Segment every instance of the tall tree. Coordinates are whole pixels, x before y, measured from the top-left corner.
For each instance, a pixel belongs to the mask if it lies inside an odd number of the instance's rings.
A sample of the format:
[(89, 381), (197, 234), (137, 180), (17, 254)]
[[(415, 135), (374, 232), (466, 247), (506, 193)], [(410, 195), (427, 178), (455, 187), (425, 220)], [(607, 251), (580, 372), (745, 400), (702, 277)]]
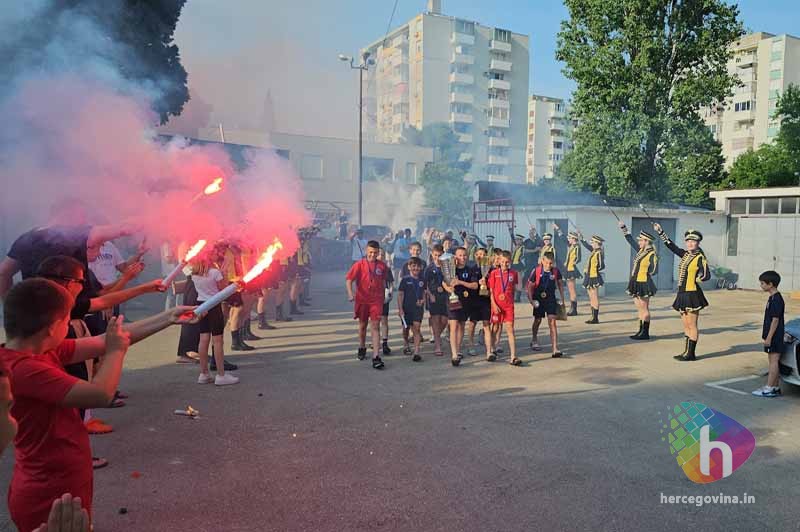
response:
[[(728, 48), (744, 32), (738, 18), (738, 8), (720, 0), (564, 0), (571, 17), (562, 23), (555, 57), (565, 63), (564, 74), (577, 83), (572, 112), (581, 123), (576, 134), (575, 150), (568, 158), (560, 175), (574, 188), (663, 199), (680, 186), (680, 176), (674, 183), (668, 171), (668, 148), (680, 139), (679, 135), (699, 121), (698, 109), (726, 100), (737, 81), (727, 70)], [(719, 146), (705, 139), (701, 146), (712, 153), (701, 167), (718, 159)], [(722, 172), (720, 168), (707, 168), (704, 179), (711, 180)], [(669, 155), (674, 159), (689, 155), (671, 149)], [(576, 176), (579, 164), (588, 167)]]

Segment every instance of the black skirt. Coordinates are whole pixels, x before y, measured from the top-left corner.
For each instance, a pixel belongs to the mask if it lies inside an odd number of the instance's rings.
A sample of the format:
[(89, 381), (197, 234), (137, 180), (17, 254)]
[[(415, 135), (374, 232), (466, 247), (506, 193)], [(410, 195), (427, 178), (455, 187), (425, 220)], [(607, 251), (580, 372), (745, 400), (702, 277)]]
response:
[(583, 277), (580, 271), (576, 269), (572, 271), (566, 271), (564, 275), (565, 279), (580, 279)]
[(629, 282), (626, 292), (633, 297), (637, 297), (643, 299), (652, 297), (656, 295), (657, 289), (651, 278), (650, 278), (645, 282), (639, 282), (632, 278)]
[(590, 277), (587, 275), (584, 279), (583, 286), (588, 289), (593, 289), (598, 287), (603, 286), (604, 282), (602, 276), (598, 275), (597, 277)]
[(694, 311), (698, 311), (708, 306), (708, 302), (704, 296), (702, 290), (698, 288), (697, 290), (688, 292), (684, 291), (678, 292), (675, 300), (673, 304), (673, 309), (681, 313), (685, 313)]

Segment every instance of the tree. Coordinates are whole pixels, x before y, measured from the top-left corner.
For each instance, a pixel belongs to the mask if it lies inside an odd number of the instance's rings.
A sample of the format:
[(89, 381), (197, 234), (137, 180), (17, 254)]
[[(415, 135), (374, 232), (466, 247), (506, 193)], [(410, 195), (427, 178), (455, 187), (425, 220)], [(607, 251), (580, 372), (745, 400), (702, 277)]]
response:
[(719, 0), (622, 0), (611, 2), (596, 0), (564, 0), (571, 17), (562, 23), (555, 57), (565, 63), (564, 74), (578, 83), (571, 108), (580, 125), (576, 134), (575, 150), (566, 158), (559, 175), (573, 188), (611, 194), (665, 199), (680, 188), (686, 175), (671, 176), (669, 160), (677, 161), (690, 156), (691, 152), (679, 152), (675, 145), (708, 149), (711, 155), (698, 163), (705, 173), (704, 181), (722, 173), (722, 164), (715, 168), (718, 146), (693, 135), (694, 142), (681, 142), (680, 133), (694, 129), (699, 120), (698, 110), (729, 97), (737, 80), (727, 69), (728, 46), (743, 34), (743, 28), (738, 19), (738, 8)]
[(712, 201), (709, 196), (709, 192), (722, 186), (727, 177), (724, 168), (724, 159), (720, 143), (716, 141), (708, 128), (699, 120), (691, 121), (687, 120), (680, 123), (669, 134), (671, 142), (664, 151), (664, 171), (667, 177), (662, 197), (671, 202), (680, 204), (712, 207)]
[(791, 170), (794, 172), (800, 171), (800, 87), (791, 83), (782, 95), (780, 95), (777, 101), (775, 116), (780, 122), (780, 130), (777, 137), (777, 144), (785, 149), (791, 161), (792, 166)]
[(182, 8), (187, 0), (61, 0), (57, 2), (39, 3), (0, 42), (0, 92), (13, 88), (13, 82), (21, 73), (41, 71), (54, 72), (77, 70), (79, 74), (85, 74), (93, 69), (102, 70), (105, 77), (110, 71), (151, 95), (151, 104), (163, 125), (170, 116), (179, 115), (189, 98), (186, 72), (180, 62), (179, 49), (172, 39)]

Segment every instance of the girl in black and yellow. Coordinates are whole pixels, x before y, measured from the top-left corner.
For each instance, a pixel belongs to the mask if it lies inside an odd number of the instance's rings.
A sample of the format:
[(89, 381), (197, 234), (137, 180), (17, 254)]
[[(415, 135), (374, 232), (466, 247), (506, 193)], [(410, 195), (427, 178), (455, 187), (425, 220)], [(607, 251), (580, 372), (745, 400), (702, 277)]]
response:
[(653, 225), (668, 248), (681, 259), (678, 268), (678, 291), (672, 307), (681, 314), (686, 339), (684, 352), (674, 357), (678, 361), (696, 361), (695, 352), (699, 336), (698, 321), (700, 311), (708, 305), (699, 283), (710, 278), (709, 266), (705, 255), (700, 246), (703, 236), (699, 231), (692, 229), (685, 232), (685, 239), (686, 249), (681, 248), (674, 244), (658, 223)]
[(604, 239), (597, 235), (593, 235), (590, 244), (581, 238), (581, 244), (591, 252), (585, 268), (585, 276), (583, 284), (587, 291), (589, 296), (592, 313), (592, 318), (585, 323), (590, 324), (595, 324), (599, 323), (599, 297), (598, 290), (604, 283), (601, 272), (605, 269), (603, 247)]
[(570, 299), (570, 309), (567, 316), (577, 316), (577, 301), (576, 280), (583, 277), (578, 267), (581, 260), (581, 254), (580, 237), (577, 232), (570, 231), (567, 236), (568, 244), (567, 254), (564, 266), (564, 276), (566, 280)]
[(620, 222), (619, 226), (626, 240), (637, 253), (634, 259), (630, 278), (627, 289), (627, 293), (632, 296), (638, 312), (639, 324), (639, 331), (629, 338), (636, 340), (649, 340), (650, 317), (649, 300), (658, 292), (651, 276), (657, 273), (657, 266), (658, 258), (653, 245), (655, 237), (649, 233), (641, 231), (638, 237), (638, 242), (634, 240), (627, 227), (624, 223)]

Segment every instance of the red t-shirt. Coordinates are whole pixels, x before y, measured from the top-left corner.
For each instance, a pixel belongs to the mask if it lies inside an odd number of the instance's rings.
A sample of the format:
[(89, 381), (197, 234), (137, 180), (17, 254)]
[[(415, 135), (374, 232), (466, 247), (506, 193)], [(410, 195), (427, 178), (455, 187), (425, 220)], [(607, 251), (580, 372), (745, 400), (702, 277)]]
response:
[[(498, 305), (508, 304), (513, 306), (515, 288), (519, 281), (518, 272), (510, 269), (504, 273), (499, 267), (489, 272), (487, 284), (493, 298)], [(505, 300), (500, 300), (499, 295), (505, 294)], [(502, 288), (505, 281), (505, 289)]]
[[(64, 407), (59, 404), (79, 379), (67, 374), (63, 366), (71, 362), (75, 351), (75, 341), (67, 339), (56, 349), (43, 354), (31, 355), (11, 350), (0, 346), (0, 361), (10, 369), (10, 380), (14, 401), (10, 414), (18, 421), (18, 432), (14, 440), (15, 452), (14, 470), (10, 488), (16, 496), (28, 499), (48, 498), (51, 504), (54, 499), (67, 492), (76, 493), (81, 488), (92, 482), (93, 476), (89, 438), (77, 408)], [(91, 508), (91, 501), (84, 501), (84, 507)]]
[(388, 269), (385, 263), (379, 260), (372, 262), (368, 262), (366, 258), (355, 262), (347, 274), (346, 279), (356, 282), (357, 286), (355, 297), (356, 304), (374, 305), (383, 304), (385, 295), (384, 293)]

